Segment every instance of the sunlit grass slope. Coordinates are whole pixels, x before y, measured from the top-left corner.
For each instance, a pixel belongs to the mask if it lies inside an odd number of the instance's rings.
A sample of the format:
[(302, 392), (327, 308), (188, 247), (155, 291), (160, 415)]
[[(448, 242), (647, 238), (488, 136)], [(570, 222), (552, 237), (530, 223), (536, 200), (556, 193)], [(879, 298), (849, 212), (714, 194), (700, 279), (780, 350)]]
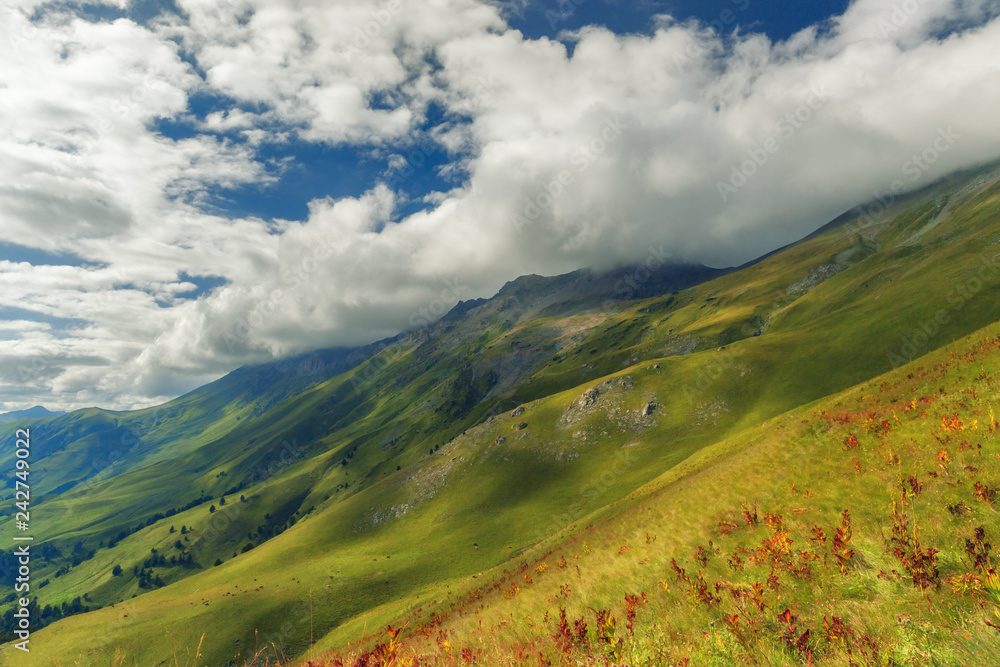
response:
[(836, 665), (992, 665), (1000, 654), (1000, 555), (996, 548), (1000, 530), (1000, 324), (991, 327), (877, 379), (763, 423), (702, 450), (622, 500), (588, 518), (589, 524), (537, 547), (500, 571), (488, 572), (391, 621), (393, 633), (370, 627), (365, 646), (319, 656), (313, 665), (353, 664), (442, 665), (580, 664), (643, 665), (825, 664)]
[[(469, 305), (354, 367), (259, 399), (248, 389), (239, 401), (218, 398), (213, 412), (190, 405), (200, 436), (143, 441), (140, 464), (129, 459), (120, 474), (42, 497), (36, 506), (39, 535), (64, 553), (39, 564), (40, 604), (60, 604), (79, 596), (99, 610), (67, 618), (37, 633), (28, 664), (106, 664), (117, 654), (124, 664), (184, 663), (203, 635), (200, 664), (238, 663), (260, 649), (289, 657), (305, 655), (312, 641), (331, 649), (422, 609), (437, 609), (482, 576), (489, 576), (605, 514), (619, 512), (616, 502), (662, 476), (690, 469), (691, 457), (706, 451), (743, 451), (741, 433), (798, 407), (847, 389), (1000, 319), (1000, 270), (988, 273), (1000, 254), (1000, 195), (993, 170), (960, 175), (903, 201), (860, 233), (831, 228), (745, 269), (649, 299), (589, 303), (575, 292), (580, 278), (515, 280), (492, 299)], [(86, 438), (124, 416), (98, 412), (61, 417), (80, 432), (66, 447), (93, 447)], [(137, 568), (169, 585), (154, 590), (139, 580)], [(186, 422), (165, 419), (155, 428), (180, 433)], [(71, 549), (79, 541), (90, 556), (72, 566)], [(709, 484), (700, 491), (710, 499), (724, 490)], [(800, 457), (795, 464), (810, 471), (818, 461)], [(41, 466), (67, 467), (55, 457)], [(9, 522), (3, 523), (0, 539), (9, 539)], [(126, 526), (130, 534), (106, 546)]]

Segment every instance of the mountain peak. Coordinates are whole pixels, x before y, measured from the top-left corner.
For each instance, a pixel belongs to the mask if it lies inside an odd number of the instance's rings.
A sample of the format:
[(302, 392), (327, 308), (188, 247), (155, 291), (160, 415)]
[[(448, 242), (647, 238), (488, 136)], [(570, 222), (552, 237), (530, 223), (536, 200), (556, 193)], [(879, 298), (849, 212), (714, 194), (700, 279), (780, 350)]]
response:
[(0, 414), (0, 423), (5, 423), (23, 419), (36, 419), (59, 416), (66, 413), (61, 411), (51, 411), (41, 405), (37, 405), (30, 408), (22, 410), (18, 410)]

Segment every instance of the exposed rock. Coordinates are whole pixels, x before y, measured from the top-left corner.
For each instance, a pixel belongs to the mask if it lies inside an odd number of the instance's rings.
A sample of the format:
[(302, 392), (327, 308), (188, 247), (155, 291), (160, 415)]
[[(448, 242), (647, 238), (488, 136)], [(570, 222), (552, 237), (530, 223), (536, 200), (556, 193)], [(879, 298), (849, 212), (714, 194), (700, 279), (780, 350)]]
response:
[(526, 429), (528, 425), (526, 422), (520, 422), (519, 424), (515, 425), (514, 430), (519, 431)]
[(496, 446), (497, 445), (501, 445), (505, 443), (505, 438), (502, 436), (498, 436), (495, 441)]
[(695, 407), (692, 417), (695, 424), (702, 426), (711, 424), (717, 426), (720, 416), (731, 412), (727, 402), (720, 399), (711, 401), (698, 403)]
[(810, 291), (819, 284), (832, 277), (847, 267), (839, 264), (824, 264), (814, 269), (807, 277), (800, 280), (791, 285), (786, 291), (791, 294), (803, 294)]
[(671, 336), (666, 346), (659, 353), (662, 357), (685, 356), (693, 353), (698, 348), (698, 338), (691, 336)]
[(435, 496), (446, 483), (454, 466), (465, 461), (465, 457), (459, 456), (443, 462), (421, 468), (407, 474), (403, 478), (404, 486), (408, 492), (409, 497), (408, 501), (385, 508), (373, 507), (369, 513), (355, 528), (355, 532), (363, 532), (402, 517), (410, 511)]
[(616, 388), (620, 388), (626, 391), (630, 390), (634, 387), (631, 375), (607, 380), (587, 390), (573, 403), (573, 407), (580, 409), (585, 409), (596, 404), (602, 395)]
[(524, 412), (524, 406), (520, 406), (516, 408), (510, 413), (511, 418), (515, 418), (519, 416)]
[(645, 417), (652, 415), (654, 410), (655, 406), (653, 402), (649, 402), (642, 408), (641, 415)]
[(632, 390), (634, 386), (632, 376), (624, 376), (607, 380), (587, 390), (567, 408), (560, 419), (562, 425), (573, 424), (594, 411), (609, 397), (613, 395), (619, 396)]

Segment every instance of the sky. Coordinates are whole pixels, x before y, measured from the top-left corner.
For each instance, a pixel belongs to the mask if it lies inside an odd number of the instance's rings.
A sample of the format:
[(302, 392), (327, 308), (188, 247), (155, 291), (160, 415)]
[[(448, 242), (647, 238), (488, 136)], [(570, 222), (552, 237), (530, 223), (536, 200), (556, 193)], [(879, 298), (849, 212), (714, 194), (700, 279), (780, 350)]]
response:
[[(0, 22), (0, 412), (42, 404), (51, 409), (142, 407), (168, 400), (239, 367), (317, 348), (362, 344), (396, 334), (464, 300), (492, 295), (507, 281), (528, 273), (547, 275), (640, 262), (656, 252), (717, 267), (740, 264), (800, 238), (855, 205), (871, 200), (899, 179), (914, 189), (961, 168), (1000, 158), (1000, 57), (1000, 0), (856, 0), (849, 2), (534, 0), (169, 0), (157, 2), (4, 0)], [(913, 162), (937, 142), (934, 160)]]

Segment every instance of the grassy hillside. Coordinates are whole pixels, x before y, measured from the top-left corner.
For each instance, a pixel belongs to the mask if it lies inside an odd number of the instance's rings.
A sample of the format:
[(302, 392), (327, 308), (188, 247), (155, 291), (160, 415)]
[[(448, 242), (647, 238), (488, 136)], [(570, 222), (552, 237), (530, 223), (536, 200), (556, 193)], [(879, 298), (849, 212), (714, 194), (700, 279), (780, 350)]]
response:
[[(367, 641), (372, 665), (391, 654), (398, 664), (544, 664), (711, 665), (754, 664), (983, 665), (1000, 656), (1000, 554), (995, 547), (1000, 534), (1000, 325), (993, 326), (882, 377), (763, 423), (702, 450), (622, 500), (587, 518), (588, 526), (545, 542), (507, 567), (487, 572), (394, 621), (405, 632), (394, 638), (379, 629)], [(346, 655), (322, 654), (313, 665), (355, 664), (366, 655), (357, 647)]]
[[(81, 488), (71, 463), (116, 436), (126, 420), (143, 417), (93, 410), (42, 422), (34, 438), (44, 444), (47, 429), (59, 428), (62, 447), (35, 464), (46, 485), (32, 512), (39, 535), (54, 551), (34, 565), (41, 607), (73, 602), (99, 610), (66, 618), (37, 633), (28, 664), (119, 663), (239, 664), (257, 651), (292, 657), (342, 645), (402, 617), (424, 626), (485, 575), (492, 582), (528, 555), (543, 552), (588, 524), (627, 510), (629, 494), (688, 472), (698, 457), (744, 452), (748, 429), (853, 386), (1000, 319), (1000, 191), (992, 168), (957, 176), (901, 201), (872, 225), (848, 216), (837, 225), (744, 269), (690, 287), (707, 276), (690, 271), (643, 281), (641, 271), (597, 277), (582, 273), (549, 280), (529, 276), (509, 284), (493, 299), (464, 303), (439, 323), (370, 352), (367, 359), (283, 385), (262, 377), (259, 388), (237, 374), (196, 398), (179, 398), (176, 416), (158, 418), (113, 475), (95, 476)], [(733, 487), (732, 480), (699, 491), (712, 499)], [(612, 586), (619, 574), (598, 567), (593, 576)], [(692, 515), (690, 537), (709, 535)], [(824, 458), (799, 467), (822, 474)], [(663, 498), (664, 512), (682, 512)], [(508, 628), (530, 636), (530, 625)], [(200, 660), (192, 657), (203, 633)], [(9, 543), (9, 520), (0, 534)]]

